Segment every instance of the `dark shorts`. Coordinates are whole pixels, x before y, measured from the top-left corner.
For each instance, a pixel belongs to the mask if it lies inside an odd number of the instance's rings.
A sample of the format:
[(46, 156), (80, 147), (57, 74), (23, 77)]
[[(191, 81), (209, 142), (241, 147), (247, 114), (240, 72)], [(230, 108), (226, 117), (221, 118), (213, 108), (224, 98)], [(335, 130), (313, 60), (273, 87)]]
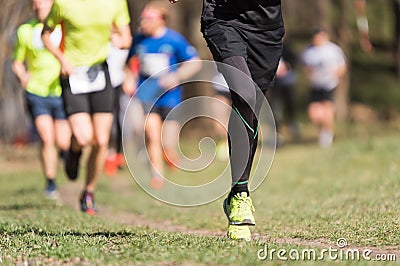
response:
[(114, 111), (115, 105), (116, 90), (111, 86), (110, 78), (107, 65), (105, 62), (102, 66), (104, 70), (106, 78), (106, 88), (103, 90), (95, 92), (80, 94), (72, 94), (70, 85), (68, 77), (61, 77), (60, 81), (62, 88), (62, 95), (64, 102), (66, 114), (69, 116), (73, 114), (82, 112), (91, 114), (98, 113), (111, 113)]
[(166, 121), (174, 120), (178, 120), (177, 114), (175, 110), (170, 116), (169, 114), (174, 107), (167, 107), (157, 106), (152, 104), (142, 103), (143, 108), (145, 115), (146, 115), (150, 113), (154, 113), (160, 115), (162, 121), (168, 120)]
[(50, 115), (53, 119), (58, 120), (66, 120), (66, 115), (64, 109), (63, 101), (61, 97), (43, 97), (30, 93), (26, 91), (25, 94), (27, 106), (28, 111), (34, 121), (37, 116), (43, 115)]
[(310, 103), (315, 102), (331, 101), (332, 103), (334, 100), (334, 93), (335, 89), (329, 91), (318, 89), (313, 89), (311, 90), (310, 99)]
[(203, 35), (213, 56), (215, 61), (220, 62), (230, 57), (237, 56), (241, 56), (245, 58), (253, 80), (262, 90), (268, 89), (272, 85), (280, 58), (282, 49), (282, 38), (284, 34), (284, 28), (282, 27), (270, 30), (251, 30), (234, 25), (222, 20), (215, 19), (212, 23), (202, 23), (202, 29)]

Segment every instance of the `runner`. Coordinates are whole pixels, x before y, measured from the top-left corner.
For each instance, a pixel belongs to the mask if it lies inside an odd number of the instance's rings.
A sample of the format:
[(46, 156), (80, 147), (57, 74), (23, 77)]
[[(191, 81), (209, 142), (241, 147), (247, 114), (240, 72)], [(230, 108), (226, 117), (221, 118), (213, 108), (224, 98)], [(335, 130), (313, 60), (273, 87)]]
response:
[[(45, 48), (41, 39), (41, 32), (43, 28), (43, 23), (50, 11), (53, 1), (51, 0), (32, 0), (32, 8), (36, 14), (36, 18), (19, 27), (17, 33), (17, 40), (14, 53), (13, 71), (17, 76), (21, 85), (25, 90), (25, 94), (28, 110), (33, 120), (41, 141), (40, 155), (43, 169), (47, 182), (45, 190), (45, 195), (50, 198), (56, 198), (58, 194), (55, 181), (57, 169), (57, 162), (58, 154), (57, 147), (66, 152), (70, 146), (71, 131), (69, 127), (63, 107), (63, 102), (61, 96), (61, 88), (58, 77), (61, 68), (59, 63), (55, 57)], [(57, 47), (61, 44), (61, 26), (56, 26), (50, 38), (54, 46)]]
[[(108, 68), (106, 61), (109, 51), (110, 35), (114, 46), (118, 48), (130, 48), (131, 38), (129, 25), (130, 19), (128, 14), (119, 10), (127, 10), (125, 0), (112, 1), (104, 0), (55, 0), (51, 11), (46, 20), (42, 34), (42, 38), (45, 45), (61, 63), (61, 83), (67, 116), (72, 129), (73, 137), (66, 165), (66, 172), (71, 180), (75, 180), (78, 175), (79, 163), (83, 148), (92, 147), (87, 163), (85, 187), (80, 199), (81, 210), (89, 214), (95, 214), (97, 210), (95, 206), (93, 195), (99, 176), (102, 171), (105, 155), (107, 150), (113, 117), (112, 113), (115, 101), (115, 91), (111, 86)], [(57, 24), (62, 24), (63, 34), (63, 45), (61, 50), (50, 42), (50, 33), (55, 29)], [(111, 28), (116, 30), (117, 34), (112, 35)]]
[(311, 90), (310, 103), (308, 107), (308, 114), (312, 122), (317, 125), (320, 131), (319, 136), (319, 143), (322, 148), (327, 148), (332, 145), (334, 137), (334, 122), (335, 115), (334, 92), (340, 81), (340, 78), (346, 73), (346, 60), (342, 49), (337, 45), (331, 42), (328, 32), (321, 28), (316, 28), (312, 34), (311, 44), (303, 53), (302, 58), (309, 79)]
[[(251, 233), (249, 226), (255, 226), (255, 220), (253, 214), (254, 209), (248, 187), (249, 176), (258, 140), (258, 121), (257, 117), (262, 100), (265, 96), (257, 90), (251, 80), (264, 92), (272, 85), (282, 50), (282, 39), (284, 31), (280, 0), (250, 0), (246, 1), (234, 0), (229, 1), (213, 0), (203, 0), (203, 7), (201, 19), (201, 30), (215, 61), (223, 63), (229, 67), (220, 67), (219, 71), (223, 74), (230, 88), (232, 104), (232, 110), (237, 113), (231, 116), (228, 129), (228, 141), (230, 149), (230, 161), (232, 176), (232, 186), (231, 191), (224, 203), (224, 209), (229, 221), (228, 230), (228, 237), (235, 239), (251, 240)], [(235, 135), (237, 129), (244, 126), (247, 131), (249, 147), (241, 147), (242, 136)], [(249, 77), (248, 81), (231, 71), (230, 67), (235, 68)], [(250, 150), (248, 154), (242, 153), (244, 149)], [(179, 0), (168, 0), (173, 4)], [(240, 165), (246, 164), (244, 171)], [(236, 116), (240, 117), (241, 121), (237, 121)]]
[[(128, 74), (126, 86), (126, 92), (129, 96), (137, 86), (142, 86), (137, 92), (136, 97), (142, 102), (143, 108), (147, 116), (147, 121), (145, 127), (146, 143), (152, 167), (152, 175), (151, 186), (156, 189), (163, 187), (163, 156), (170, 165), (177, 165), (178, 155), (177, 149), (179, 134), (179, 124), (176, 117), (168, 116), (169, 112), (182, 101), (182, 91), (178, 84), (196, 73), (201, 66), (196, 50), (178, 33), (166, 27), (166, 23), (168, 14), (164, 2), (153, 1), (146, 5), (141, 15), (140, 27), (141, 33), (134, 37), (128, 60), (131, 66), (138, 62), (138, 66), (133, 67)], [(154, 76), (171, 65), (171, 71), (160, 76)], [(164, 142), (161, 144), (161, 130), (163, 126), (165, 130)], [(176, 68), (176, 63), (182, 63)]]

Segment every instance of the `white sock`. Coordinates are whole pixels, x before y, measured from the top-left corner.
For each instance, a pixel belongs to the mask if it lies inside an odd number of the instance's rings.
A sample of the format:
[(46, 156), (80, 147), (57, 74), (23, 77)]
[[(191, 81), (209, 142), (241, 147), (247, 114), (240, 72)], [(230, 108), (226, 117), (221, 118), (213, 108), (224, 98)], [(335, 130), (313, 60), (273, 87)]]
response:
[(319, 136), (319, 145), (323, 148), (328, 148), (332, 145), (334, 136), (332, 132), (327, 130), (321, 130)]

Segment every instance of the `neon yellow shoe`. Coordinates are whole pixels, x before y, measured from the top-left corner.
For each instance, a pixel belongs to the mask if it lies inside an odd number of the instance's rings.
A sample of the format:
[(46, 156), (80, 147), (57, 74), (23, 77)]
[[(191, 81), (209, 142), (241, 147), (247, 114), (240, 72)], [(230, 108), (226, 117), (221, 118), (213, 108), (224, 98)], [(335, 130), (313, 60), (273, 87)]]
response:
[(224, 211), (228, 219), (230, 225), (246, 225), (255, 226), (255, 220), (253, 214), (255, 210), (254, 205), (253, 207), (252, 201), (245, 191), (234, 195), (228, 203), (228, 199), (225, 199), (223, 205)]
[(241, 226), (228, 224), (228, 230), (227, 235), (230, 239), (234, 240), (238, 240), (251, 241), (251, 232), (249, 228), (249, 226), (243, 225)]

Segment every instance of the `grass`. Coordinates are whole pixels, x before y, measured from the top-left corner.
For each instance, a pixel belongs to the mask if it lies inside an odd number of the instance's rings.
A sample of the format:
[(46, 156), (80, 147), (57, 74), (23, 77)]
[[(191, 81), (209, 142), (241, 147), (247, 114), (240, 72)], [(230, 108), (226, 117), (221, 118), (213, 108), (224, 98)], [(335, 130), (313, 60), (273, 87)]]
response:
[[(313, 142), (307, 141), (285, 146), (276, 152), (275, 159), (267, 179), (252, 195), (256, 211), (257, 226), (253, 229), (256, 240), (249, 243), (237, 243), (222, 236), (226, 227), (226, 219), (221, 208), (221, 200), (196, 208), (179, 208), (158, 202), (142, 191), (133, 181), (125, 168), (116, 178), (102, 178), (96, 194), (97, 201), (103, 213), (96, 217), (89, 217), (75, 210), (74, 206), (44, 200), (42, 196), (43, 181), (34, 148), (17, 150), (2, 146), (0, 161), (0, 257), (6, 265), (27, 262), (31, 264), (121, 264), (140, 265), (155, 264), (162, 265), (177, 264), (196, 265), (201, 264), (210, 265), (225, 264), (241, 265), (268, 264), (279, 265), (288, 263), (277, 259), (262, 261), (257, 258), (257, 252), (267, 244), (269, 249), (301, 250), (312, 247), (318, 250), (335, 246), (337, 238), (345, 238), (352, 248), (373, 249), (375, 253), (392, 253), (399, 256), (400, 239), (398, 203), (400, 199), (400, 184), (398, 177), (400, 158), (397, 151), (398, 143), (398, 128), (388, 125), (339, 125), (336, 142), (331, 149), (322, 150)], [(133, 226), (131, 221), (120, 221), (117, 217), (127, 217), (131, 219), (143, 219), (144, 226)], [(344, 264), (353, 265), (364, 262), (326, 260), (323, 264)], [(71, 186), (60, 173), (59, 184), (62, 190)], [(304, 130), (306, 139), (312, 138), (312, 131)], [(78, 197), (79, 191), (74, 192), (69, 196)], [(177, 226), (171, 232), (168, 225)]]

